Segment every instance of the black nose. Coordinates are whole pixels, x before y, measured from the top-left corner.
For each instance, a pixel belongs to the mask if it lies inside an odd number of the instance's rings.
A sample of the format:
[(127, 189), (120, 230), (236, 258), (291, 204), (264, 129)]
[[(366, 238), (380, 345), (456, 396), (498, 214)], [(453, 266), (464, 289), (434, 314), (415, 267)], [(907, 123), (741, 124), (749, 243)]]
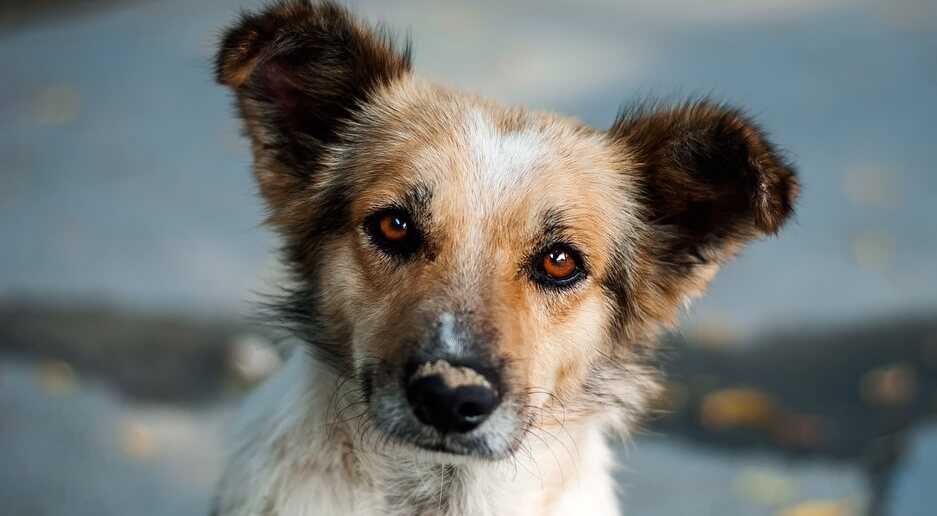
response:
[(417, 418), (422, 422), (435, 428), (444, 433), (453, 432), (465, 433), (474, 429), (487, 419), (497, 406), (499, 401), (496, 393), (491, 387), (479, 384), (463, 385), (453, 388), (446, 384), (441, 375), (429, 375), (411, 381), (407, 389), (407, 398)]

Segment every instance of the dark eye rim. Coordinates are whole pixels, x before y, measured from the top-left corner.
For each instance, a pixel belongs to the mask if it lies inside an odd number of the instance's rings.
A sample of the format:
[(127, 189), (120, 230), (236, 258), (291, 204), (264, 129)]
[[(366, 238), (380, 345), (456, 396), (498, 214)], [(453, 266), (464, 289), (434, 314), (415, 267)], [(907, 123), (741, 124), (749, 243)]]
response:
[[(392, 256), (405, 257), (412, 255), (420, 247), (421, 235), (418, 228), (408, 210), (397, 206), (392, 206), (376, 210), (364, 219), (363, 228), (370, 241), (384, 253)], [(399, 241), (390, 240), (383, 235), (380, 226), (381, 220), (388, 215), (398, 216), (408, 224), (408, 235)]]
[[(534, 254), (531, 260), (531, 267), (533, 279), (539, 284), (548, 288), (561, 289), (569, 288), (582, 281), (588, 276), (587, 271), (583, 256), (575, 247), (570, 244), (564, 243), (557, 243), (542, 248)], [(569, 276), (559, 279), (549, 275), (544, 269), (543, 264), (544, 258), (550, 254), (557, 251), (561, 251), (566, 253), (575, 263), (575, 269)]]

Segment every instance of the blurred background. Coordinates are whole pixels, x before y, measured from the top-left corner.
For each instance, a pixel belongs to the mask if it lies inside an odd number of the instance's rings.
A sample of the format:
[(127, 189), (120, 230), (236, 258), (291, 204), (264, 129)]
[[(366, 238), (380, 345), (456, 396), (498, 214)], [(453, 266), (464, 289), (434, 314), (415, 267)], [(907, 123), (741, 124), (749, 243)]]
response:
[[(562, 111), (604, 128), (622, 103), (639, 98), (708, 95), (747, 107), (798, 165), (804, 186), (797, 219), (776, 238), (751, 245), (716, 278), (709, 295), (686, 313), (680, 328), (670, 336), (660, 359), (669, 376), (667, 392), (646, 430), (621, 448), (621, 496), (631, 515), (933, 516), (937, 470), (937, 144), (937, 1), (925, 0), (516, 1), (350, 0), (353, 9), (413, 37), (415, 69), (432, 79), (511, 103)], [(0, 3), (0, 515), (204, 515), (222, 462), (221, 440), (240, 395), (277, 368), (280, 359), (254, 309), (277, 270), (274, 237), (259, 224), (263, 213), (249, 173), (250, 157), (226, 92), (213, 84), (209, 63), (221, 28), (255, 0), (5, 0)]]

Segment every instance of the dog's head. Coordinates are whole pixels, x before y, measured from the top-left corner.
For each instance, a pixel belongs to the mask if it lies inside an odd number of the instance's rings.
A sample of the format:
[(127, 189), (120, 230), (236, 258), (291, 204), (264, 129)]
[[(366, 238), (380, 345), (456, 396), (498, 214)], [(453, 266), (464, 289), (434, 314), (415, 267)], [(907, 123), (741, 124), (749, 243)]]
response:
[(411, 73), (408, 55), (334, 5), (285, 2), (246, 16), (226, 33), (217, 61), (217, 80), (233, 89), (253, 147), (255, 175), (299, 286), (282, 308), (322, 360), (359, 385), (369, 418), (383, 435), (430, 450), (495, 458), (509, 454), (524, 441), (531, 425), (548, 426), (586, 420), (625, 423), (640, 412), (655, 384), (641, 361), (655, 327), (671, 322), (679, 306), (702, 291), (718, 267), (747, 240), (776, 232), (790, 215), (797, 191), (795, 174), (755, 126), (735, 109), (707, 102), (637, 108), (623, 112), (608, 131), (552, 114), (510, 108), (422, 81)]

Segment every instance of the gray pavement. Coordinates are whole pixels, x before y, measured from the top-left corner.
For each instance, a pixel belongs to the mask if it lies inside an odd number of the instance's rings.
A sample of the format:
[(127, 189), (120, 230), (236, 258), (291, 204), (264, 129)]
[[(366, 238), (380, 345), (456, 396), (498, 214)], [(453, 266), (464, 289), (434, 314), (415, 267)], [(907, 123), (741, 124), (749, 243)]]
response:
[[(722, 453), (692, 445), (670, 438), (638, 439), (622, 453), (619, 477), (621, 496), (625, 514), (660, 515), (724, 516), (728, 515), (769, 516), (802, 514), (815, 515), (861, 515), (869, 500), (867, 478), (858, 465), (817, 459), (795, 460), (768, 453)], [(907, 513), (894, 511), (895, 516)]]
[(222, 407), (184, 406), (134, 403), (91, 377), (77, 376), (34, 363), (2, 360), (0, 366), (0, 511), (4, 516), (193, 516), (207, 514), (210, 496), (222, 459), (219, 442), (228, 410)]
[(887, 514), (899, 516), (931, 516), (937, 512), (937, 503), (934, 498), (934, 492), (937, 487), (937, 426), (932, 425), (918, 429), (911, 437), (907, 454), (908, 460), (901, 464), (895, 474), (891, 491), (887, 504)]

